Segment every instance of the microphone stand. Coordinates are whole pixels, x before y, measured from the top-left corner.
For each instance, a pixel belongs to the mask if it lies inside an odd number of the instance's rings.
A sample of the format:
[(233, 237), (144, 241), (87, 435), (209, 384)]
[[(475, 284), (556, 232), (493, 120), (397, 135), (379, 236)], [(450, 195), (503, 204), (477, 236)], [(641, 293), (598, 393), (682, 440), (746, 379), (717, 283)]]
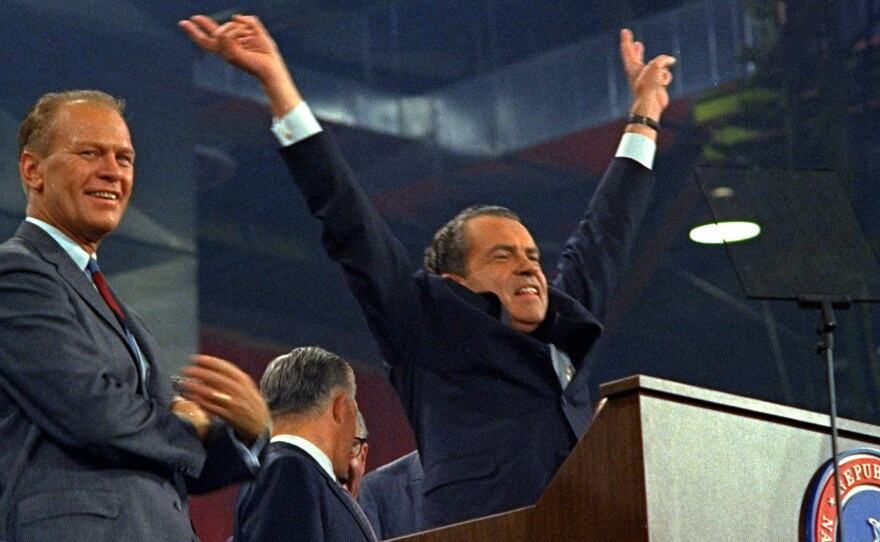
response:
[(803, 295), (798, 298), (799, 304), (802, 308), (819, 309), (821, 313), (821, 320), (816, 332), (823, 337), (816, 347), (817, 354), (824, 354), (826, 364), (828, 389), (833, 467), (835, 487), (835, 507), (837, 516), (836, 535), (836, 542), (844, 542), (840, 476), (838, 458), (838, 440), (836, 390), (834, 372), (833, 350), (834, 346), (834, 332), (836, 328), (836, 322), (833, 308), (848, 309), (852, 300), (847, 296), (831, 296), (819, 294), (820, 295)]

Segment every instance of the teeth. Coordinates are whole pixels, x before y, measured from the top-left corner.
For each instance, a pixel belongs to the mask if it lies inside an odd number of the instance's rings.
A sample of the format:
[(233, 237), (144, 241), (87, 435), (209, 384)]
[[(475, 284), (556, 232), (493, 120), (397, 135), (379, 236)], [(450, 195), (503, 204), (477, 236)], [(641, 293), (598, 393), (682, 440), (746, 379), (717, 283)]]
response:
[(528, 286), (520, 289), (519, 289), (517, 293), (526, 293), (537, 294), (538, 292), (537, 288), (533, 286)]
[(95, 192), (91, 195), (103, 198), (115, 200), (117, 199), (117, 195), (112, 193), (104, 192)]

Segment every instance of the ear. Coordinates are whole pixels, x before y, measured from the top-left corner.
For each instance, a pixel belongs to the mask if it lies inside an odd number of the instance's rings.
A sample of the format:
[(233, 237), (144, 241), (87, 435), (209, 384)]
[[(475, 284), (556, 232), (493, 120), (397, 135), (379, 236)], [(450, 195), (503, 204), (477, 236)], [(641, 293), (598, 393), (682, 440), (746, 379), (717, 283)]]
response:
[(339, 392), (332, 398), (331, 408), (334, 421), (339, 424), (344, 421), (347, 407), (348, 398), (345, 393)]
[(453, 273), (447, 273), (441, 273), (441, 277), (449, 279), (461, 285), (466, 286), (465, 278), (457, 274)]
[(42, 168), (42, 157), (31, 151), (25, 151), (21, 153), (19, 166), (21, 178), (28, 189), (38, 192), (42, 191), (44, 183)]

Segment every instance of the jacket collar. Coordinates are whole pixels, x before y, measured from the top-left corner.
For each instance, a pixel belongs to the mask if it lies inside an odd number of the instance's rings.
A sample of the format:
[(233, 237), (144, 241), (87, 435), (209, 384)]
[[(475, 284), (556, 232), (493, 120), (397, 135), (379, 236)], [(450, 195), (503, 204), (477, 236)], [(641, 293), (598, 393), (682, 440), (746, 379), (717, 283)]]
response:
[(100, 295), (87, 275), (85, 269), (80, 269), (71, 257), (51, 235), (38, 226), (27, 221), (23, 221), (19, 227), (15, 235), (29, 244), (43, 259), (57, 267), (60, 276), (112, 327), (123, 337), (124, 332), (119, 322), (107, 304)]
[[(546, 344), (552, 343), (567, 353), (577, 368), (592, 345), (602, 332), (602, 325), (594, 315), (576, 300), (553, 286), (548, 284), (548, 309), (546, 318), (535, 331), (527, 335)], [(497, 319), (506, 325), (509, 323), (509, 316), (496, 294), (489, 292), (477, 293), (451, 280), (437, 277), (437, 279), (442, 280), (452, 294), (477, 310)]]

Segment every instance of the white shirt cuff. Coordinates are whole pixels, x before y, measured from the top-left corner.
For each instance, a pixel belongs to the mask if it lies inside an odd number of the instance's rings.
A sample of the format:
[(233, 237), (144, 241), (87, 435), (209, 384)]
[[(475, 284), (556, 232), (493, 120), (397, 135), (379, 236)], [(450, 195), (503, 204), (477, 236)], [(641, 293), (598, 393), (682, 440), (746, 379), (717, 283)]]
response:
[(628, 158), (638, 162), (647, 168), (652, 169), (654, 159), (656, 152), (656, 143), (650, 138), (641, 134), (633, 133), (624, 133), (619, 144), (615, 157)]
[(272, 130), (281, 146), (288, 146), (303, 140), (316, 134), (323, 130), (314, 115), (305, 101), (301, 101), (297, 106), (280, 119), (273, 119)]

